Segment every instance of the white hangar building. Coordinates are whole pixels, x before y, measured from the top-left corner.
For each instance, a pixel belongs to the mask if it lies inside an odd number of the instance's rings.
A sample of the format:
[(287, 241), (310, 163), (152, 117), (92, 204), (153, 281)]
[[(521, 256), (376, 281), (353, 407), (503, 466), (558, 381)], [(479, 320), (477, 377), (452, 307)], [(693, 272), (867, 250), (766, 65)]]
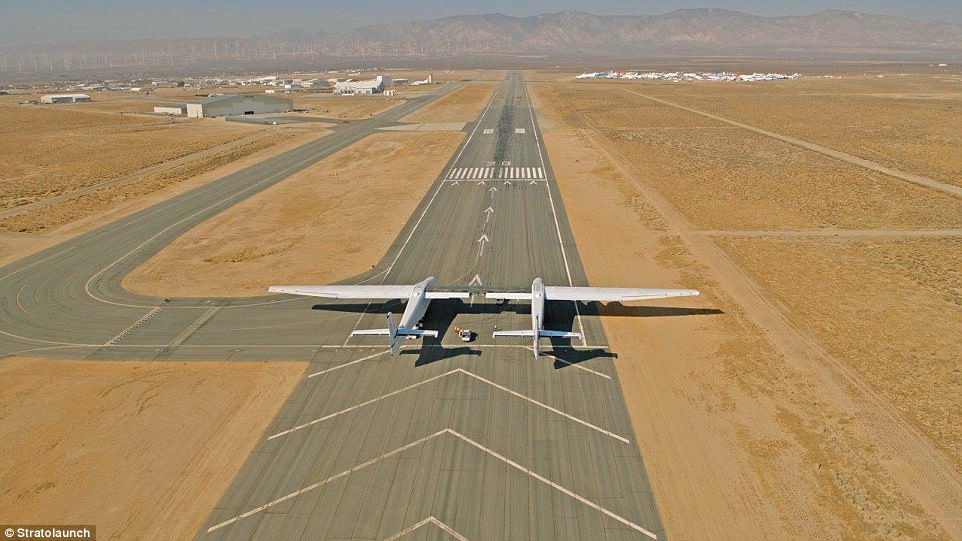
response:
[(64, 103), (88, 102), (92, 101), (90, 96), (86, 94), (54, 94), (50, 95), (45, 95), (41, 96), (41, 103), (47, 104)]
[(225, 94), (210, 97), (198, 103), (186, 103), (186, 113), (188, 117), (195, 118), (233, 116), (256, 114), (288, 112), (293, 111), (293, 103), (291, 99), (268, 94)]

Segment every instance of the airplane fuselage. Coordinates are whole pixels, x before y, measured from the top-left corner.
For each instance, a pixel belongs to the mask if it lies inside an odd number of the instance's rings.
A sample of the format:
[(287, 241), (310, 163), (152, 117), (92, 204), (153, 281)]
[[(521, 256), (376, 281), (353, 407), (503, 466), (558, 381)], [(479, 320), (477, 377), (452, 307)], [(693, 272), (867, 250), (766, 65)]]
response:
[(399, 329), (415, 329), (424, 316), (429, 306), (430, 302), (426, 295), (427, 291), (437, 280), (433, 277), (429, 277), (415, 285), (398, 325)]
[(531, 308), (532, 328), (536, 335), (543, 327), (543, 322), (545, 303), (545, 292), (543, 280), (539, 277), (534, 280), (532, 284)]

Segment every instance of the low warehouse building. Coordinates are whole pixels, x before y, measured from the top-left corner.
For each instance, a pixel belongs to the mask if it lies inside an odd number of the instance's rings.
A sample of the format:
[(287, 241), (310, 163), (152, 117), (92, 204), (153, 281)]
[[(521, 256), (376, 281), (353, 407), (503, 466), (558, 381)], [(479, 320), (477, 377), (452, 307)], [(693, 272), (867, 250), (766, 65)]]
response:
[(378, 76), (374, 79), (365, 81), (358, 81), (352, 80), (335, 82), (333, 90), (334, 95), (356, 95), (380, 93), (387, 87), (392, 85), (392, 80), (391, 76)]
[(186, 103), (186, 113), (188, 117), (195, 118), (214, 117), (257, 114), (288, 112), (293, 111), (293, 103), (291, 99), (272, 95), (260, 94), (226, 94), (211, 97), (198, 103)]
[(154, 106), (154, 113), (164, 114), (178, 116), (182, 116), (187, 114), (187, 104), (181, 104), (177, 105)]
[(52, 95), (45, 95), (41, 96), (41, 103), (47, 104), (64, 103), (89, 102), (92, 101), (90, 96), (85, 94), (56, 94)]

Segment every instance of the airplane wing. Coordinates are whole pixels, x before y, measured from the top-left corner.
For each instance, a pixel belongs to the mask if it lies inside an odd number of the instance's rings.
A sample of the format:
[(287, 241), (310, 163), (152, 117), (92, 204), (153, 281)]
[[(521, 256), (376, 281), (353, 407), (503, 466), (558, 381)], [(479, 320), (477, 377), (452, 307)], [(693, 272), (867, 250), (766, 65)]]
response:
[(306, 286), (272, 286), (268, 288), (268, 292), (339, 299), (405, 299), (411, 296), (415, 286), (411, 285), (346, 285)]
[[(333, 285), (331, 286), (272, 286), (268, 288), (269, 292), (339, 299), (409, 299), (414, 290), (415, 285)], [(469, 292), (455, 291), (451, 292), (445, 291), (428, 291), (425, 295), (427, 299), (442, 299), (469, 298)]]
[(581, 301), (587, 302), (594, 301), (604, 302), (621, 301), (633, 301), (666, 298), (684, 296), (696, 296), (700, 294), (697, 290), (679, 289), (626, 288), (589, 287), (545, 286), (545, 300), (554, 300)]

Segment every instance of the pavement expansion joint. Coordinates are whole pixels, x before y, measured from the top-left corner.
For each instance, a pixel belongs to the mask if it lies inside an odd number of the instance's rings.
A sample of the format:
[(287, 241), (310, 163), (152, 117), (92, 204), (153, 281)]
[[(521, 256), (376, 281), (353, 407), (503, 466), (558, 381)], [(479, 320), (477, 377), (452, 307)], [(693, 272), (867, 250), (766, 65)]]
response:
[(627, 444), (631, 441), (625, 437), (605, 429), (553, 407), (496, 383), (462, 368), (457, 368), (443, 373), (355, 405), (310, 421), (295, 426), (289, 429), (271, 435), (267, 439), (272, 440), (312, 426), (405, 392), (444, 378), (457, 374), (463, 375), (513, 396), (523, 399), (529, 403), (602, 434)]
[(521, 472), (559, 492), (564, 494), (614, 520), (652, 539), (657, 539), (657, 535), (643, 527), (623, 517), (538, 473), (450, 428), (446, 428), (352, 467), (323, 480), (309, 485), (207, 528), (207, 533), (211, 533), (219, 529), (267, 510), (279, 504), (306, 493), (405, 451), (428, 442), (440, 436), (449, 435), (494, 458), (517, 471)]

